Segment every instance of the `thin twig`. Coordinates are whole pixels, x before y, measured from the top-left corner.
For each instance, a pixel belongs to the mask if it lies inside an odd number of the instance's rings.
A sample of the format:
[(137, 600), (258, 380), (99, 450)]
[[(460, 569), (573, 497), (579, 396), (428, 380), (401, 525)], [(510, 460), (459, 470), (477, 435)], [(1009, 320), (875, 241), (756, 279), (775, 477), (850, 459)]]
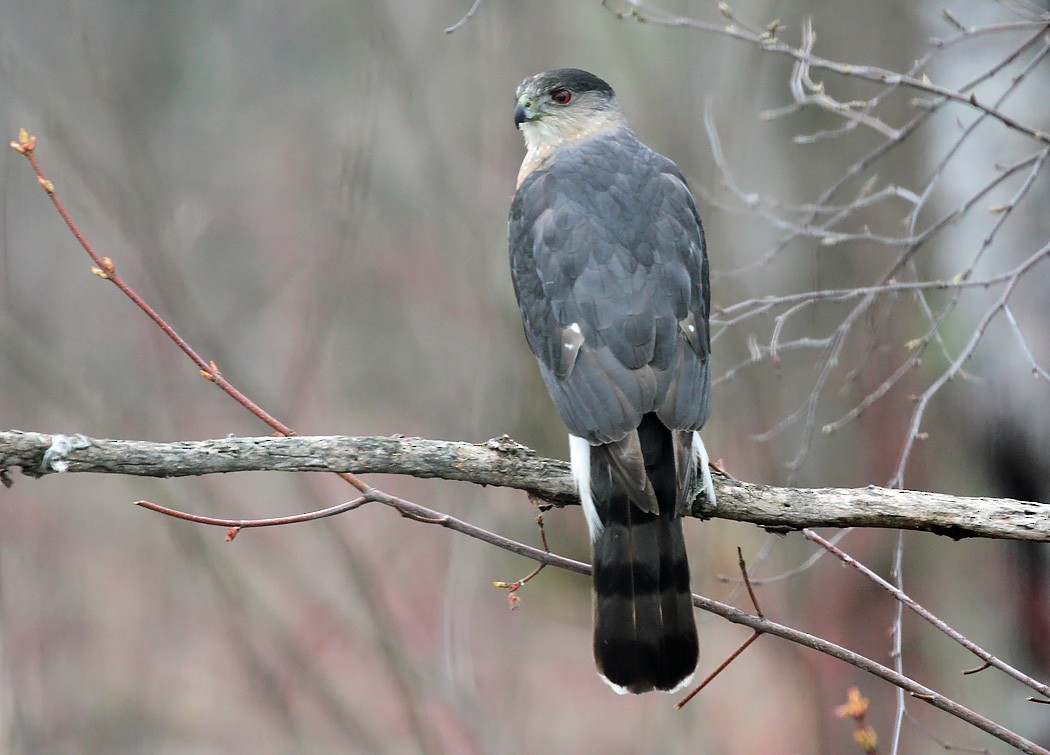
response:
[(475, 0), (472, 6), (462, 18), (458, 22), (451, 26), (444, 29), (445, 34), (450, 34), (455, 32), (465, 25), (476, 13), (479, 10), (482, 0)]
[[(751, 577), (751, 583), (757, 585), (767, 585), (786, 580), (806, 571), (816, 564), (820, 559), (827, 555), (827, 551), (822, 549), (816, 549), (803, 563), (796, 567), (768, 577), (758, 578)], [(835, 544), (852, 532), (853, 528), (845, 528), (837, 532), (829, 541)], [(717, 579), (721, 582), (728, 582), (728, 578), (719, 574)]]
[(1036, 362), (1036, 360), (1009, 306), (1005, 306), (1003, 310), (1005, 316), (1017, 338), (1020, 346), (1022, 350), (1029, 362), (1032, 374), (1050, 383), (1050, 373)]
[[(546, 567), (546, 563), (539, 563), (534, 569), (525, 576), (513, 582), (494, 581), (492, 586), (508, 590), (508, 600), (510, 601), (512, 609), (516, 607), (520, 599), (516, 594), (519, 589), (534, 578)], [(537, 525), (539, 529), (543, 550), (549, 553), (550, 551), (544, 527), (543, 514), (541, 513), (535, 519)]]
[[(753, 635), (746, 640), (700, 682), (697, 686), (675, 705), (675, 710), (680, 710), (711, 682), (751, 645), (764, 631), (756, 629)], [(741, 547), (737, 546), (738, 564), (746, 588), (757, 616), (764, 619), (764, 615), (760, 607), (753, 587), (750, 580)]]
[[(1024, 123), (988, 104), (979, 101), (974, 94), (935, 84), (928, 78), (903, 74), (878, 67), (842, 63), (814, 55), (803, 46), (795, 47), (774, 37), (768, 38), (737, 25), (724, 26), (680, 16), (661, 15), (637, 1), (631, 0), (632, 17), (638, 20), (659, 25), (684, 27), (713, 32), (726, 37), (758, 45), (765, 51), (788, 56), (808, 67), (891, 86), (901, 86), (962, 104), (988, 114), (1007, 127), (1044, 144), (1050, 144), (1050, 134)], [(1036, 29), (1042, 32), (1050, 27), (1048, 20), (1008, 24), (1000, 24), (972, 30), (944, 43), (942, 48), (960, 39), (981, 34)]]
[(739, 646), (711, 672), (692, 690), (682, 699), (675, 704), (675, 709), (679, 710), (687, 704), (701, 691), (745, 651), (753, 643), (765, 632), (757, 630)]
[(1008, 282), (999, 298), (985, 313), (975, 327), (970, 339), (957, 357), (939, 377), (917, 397), (908, 433), (899, 460), (896, 472), (889, 485), (893, 487), (903, 487), (905, 470), (915, 441), (920, 437), (920, 427), (928, 404), (944, 385), (960, 371), (963, 363), (972, 356), (992, 320), (1005, 309), (1012, 293), (1024, 274), (1050, 255), (1050, 242), (1032, 254), (1017, 270)]
[(354, 510), (369, 502), (368, 496), (362, 496), (352, 500), (322, 509), (297, 515), (260, 519), (224, 519), (193, 514), (144, 500), (136, 501), (135, 505), (172, 517), (199, 524), (240, 529), (260, 527), (278, 526), (301, 523), (325, 518)]
[(898, 587), (891, 584), (864, 565), (810, 529), (806, 529), (802, 532), (806, 538), (822, 547), (848, 565), (853, 567), (871, 581), (891, 594), (902, 605), (906, 606), (940, 631), (978, 657), (987, 665), (996, 668), (1024, 685), (1045, 696), (1050, 696), (1050, 685), (1036, 680), (997, 658), (961, 634), (905, 593)]
[[(903, 614), (904, 604), (898, 600), (895, 607), (893, 627), (893, 643), (892, 658), (894, 667), (897, 672), (903, 674)], [(903, 722), (907, 713), (906, 706), (906, 698), (902, 689), (897, 688), (896, 696), (894, 724), (891, 748), (891, 755), (898, 755), (903, 729)], [(894, 548), (892, 575), (896, 583), (897, 589), (903, 590), (903, 566), (904, 544), (903, 531), (898, 531)]]
[[(128, 284), (117, 274), (115, 264), (110, 258), (99, 255), (84, 236), (56, 192), (54, 184), (46, 177), (35, 155), (36, 138), (22, 129), (16, 142), (11, 143), (12, 148), (24, 155), (35, 173), (39, 184), (47, 194), (59, 215), (78, 243), (95, 264), (91, 271), (99, 278), (110, 281), (159, 327), (162, 332), (197, 366), (202, 377), (214, 383), (238, 403), (279, 433), (289, 437), (297, 435), (296, 431), (267, 412), (238, 389), (223, 376), (214, 361), (205, 361), (171, 325)], [(341, 473), (339, 476), (363, 493), (368, 494), (372, 488), (350, 473)]]

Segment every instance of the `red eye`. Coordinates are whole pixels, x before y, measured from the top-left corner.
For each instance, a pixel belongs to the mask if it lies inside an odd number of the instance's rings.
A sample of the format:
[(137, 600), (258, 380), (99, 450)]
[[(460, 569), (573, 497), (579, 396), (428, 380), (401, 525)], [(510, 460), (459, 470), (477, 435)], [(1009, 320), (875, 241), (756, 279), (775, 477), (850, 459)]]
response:
[(561, 105), (565, 105), (569, 103), (572, 96), (571, 92), (567, 89), (562, 88), (556, 90), (551, 93), (551, 100), (557, 104)]

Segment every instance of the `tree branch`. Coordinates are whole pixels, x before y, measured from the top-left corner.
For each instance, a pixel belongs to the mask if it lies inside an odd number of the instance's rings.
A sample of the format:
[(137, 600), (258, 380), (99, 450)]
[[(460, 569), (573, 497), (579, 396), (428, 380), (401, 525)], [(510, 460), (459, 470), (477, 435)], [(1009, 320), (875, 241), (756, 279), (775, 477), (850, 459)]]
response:
[[(241, 437), (168, 443), (87, 438), (81, 435), (52, 435), (14, 430), (0, 433), (0, 475), (10, 483), (7, 471), (16, 466), (32, 478), (58, 472), (86, 472), (159, 477), (173, 477), (251, 471), (388, 473), (515, 488), (560, 506), (578, 503), (567, 463), (542, 457), (505, 436), (482, 444), (397, 437)], [(694, 502), (693, 516), (750, 522), (772, 530), (796, 530), (808, 527), (882, 527), (925, 531), (957, 538), (980, 537), (1050, 542), (1050, 506), (1044, 504), (869, 487), (858, 489), (817, 489), (781, 488), (738, 481), (716, 474), (717, 506), (710, 506), (701, 498)]]

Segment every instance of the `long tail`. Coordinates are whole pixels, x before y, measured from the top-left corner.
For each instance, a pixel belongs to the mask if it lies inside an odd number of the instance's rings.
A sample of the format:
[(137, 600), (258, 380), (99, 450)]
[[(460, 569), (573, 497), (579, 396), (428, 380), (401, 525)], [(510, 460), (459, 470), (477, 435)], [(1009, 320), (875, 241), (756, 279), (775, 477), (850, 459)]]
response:
[[(618, 693), (679, 689), (688, 683), (697, 664), (698, 640), (692, 607), (688, 566), (680, 510), (680, 484), (693, 485), (696, 472), (692, 433), (669, 431), (653, 413), (644, 417), (635, 442), (589, 447), (589, 480), (578, 479), (591, 531), (593, 552), (593, 591), (594, 655), (600, 673)], [(573, 438), (573, 472), (582, 473), (579, 442)], [(651, 487), (638, 480), (633, 485), (623, 477), (633, 469), (640, 475), (643, 468)], [(676, 470), (676, 449), (680, 460), (688, 459), (689, 470)], [(625, 455), (640, 452), (642, 458), (633, 463)], [(585, 483), (590, 483), (590, 502), (582, 493)]]

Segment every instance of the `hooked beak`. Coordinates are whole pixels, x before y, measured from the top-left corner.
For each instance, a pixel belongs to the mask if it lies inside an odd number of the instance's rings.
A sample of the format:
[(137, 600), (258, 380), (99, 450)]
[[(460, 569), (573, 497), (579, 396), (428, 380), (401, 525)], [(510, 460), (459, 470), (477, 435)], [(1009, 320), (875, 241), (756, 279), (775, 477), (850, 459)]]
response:
[(540, 113), (531, 107), (532, 103), (528, 98), (523, 96), (519, 99), (514, 111), (514, 120), (516, 127), (520, 130), (522, 123), (534, 120), (538, 117)]

